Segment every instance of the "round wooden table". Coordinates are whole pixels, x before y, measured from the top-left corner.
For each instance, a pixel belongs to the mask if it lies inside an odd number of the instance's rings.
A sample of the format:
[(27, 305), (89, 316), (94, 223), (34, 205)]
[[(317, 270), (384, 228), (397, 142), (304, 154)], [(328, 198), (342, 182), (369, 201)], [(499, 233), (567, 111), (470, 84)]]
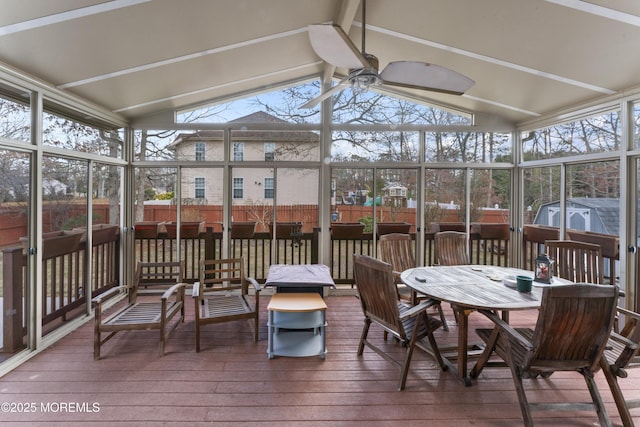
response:
[[(503, 284), (503, 278), (520, 274), (527, 275), (533, 278), (533, 272), (508, 267), (473, 265), (462, 266), (446, 266), (420, 267), (409, 269), (401, 273), (401, 280), (408, 286), (418, 292), (436, 300), (450, 303), (457, 314), (458, 328), (457, 365), (448, 359), (443, 357), (451, 372), (455, 375), (467, 386), (471, 385), (471, 377), (467, 374), (468, 352), (468, 317), (472, 311), (481, 310), (501, 311), (504, 319), (508, 321), (508, 311), (517, 310), (537, 309), (540, 305), (543, 287), (561, 284), (570, 284), (570, 281), (554, 278), (551, 285), (534, 282), (533, 290), (529, 293), (523, 293)], [(491, 354), (482, 354), (481, 359), (488, 358)], [(478, 372), (472, 372), (472, 376), (477, 376)]]

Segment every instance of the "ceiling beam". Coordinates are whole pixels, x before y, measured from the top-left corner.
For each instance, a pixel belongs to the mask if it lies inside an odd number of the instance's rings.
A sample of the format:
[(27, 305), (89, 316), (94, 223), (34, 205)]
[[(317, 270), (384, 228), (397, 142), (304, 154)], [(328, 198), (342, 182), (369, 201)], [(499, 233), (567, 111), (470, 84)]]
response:
[(115, 0), (107, 2), (54, 14), (12, 24), (0, 27), (0, 36), (4, 36), (20, 32), (34, 29), (71, 20), (81, 18), (92, 15), (132, 6), (151, 1), (152, 0)]
[(521, 65), (462, 49), (417, 37), (380, 27), (367, 24), (367, 31), (373, 31), (390, 36), (442, 50), (466, 57), (515, 70), (571, 85), (606, 95), (614, 94), (617, 91), (607, 88), (601, 87), (584, 82)]
[(85, 85), (99, 81), (160, 67), (191, 60), (197, 58), (257, 44), (269, 42), (270, 41), (288, 37), (307, 31), (306, 27), (289, 31), (257, 38), (214, 48), (185, 55), (171, 58), (151, 63), (139, 65), (135, 67), (120, 70), (86, 78), (81, 80), (65, 83), (58, 86), (61, 89), (65, 89)]
[(584, 1), (578, 0), (546, 0), (548, 2), (563, 6), (601, 17), (608, 18), (623, 23), (629, 24), (640, 28), (640, 17), (635, 15), (608, 8)]

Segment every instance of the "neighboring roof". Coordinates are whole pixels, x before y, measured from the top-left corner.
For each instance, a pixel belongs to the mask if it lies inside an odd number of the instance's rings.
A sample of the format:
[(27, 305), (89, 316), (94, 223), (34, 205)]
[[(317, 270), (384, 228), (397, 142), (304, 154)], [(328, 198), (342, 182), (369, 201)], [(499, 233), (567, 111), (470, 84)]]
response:
[[(282, 143), (297, 142), (319, 143), (319, 134), (308, 131), (271, 131), (249, 130), (233, 130), (231, 136), (234, 141), (251, 142), (249, 141), (266, 142), (278, 142)], [(204, 130), (196, 132), (180, 133), (172, 143), (167, 148), (174, 149), (179, 145), (186, 142), (203, 141), (222, 141), (224, 137), (223, 131), (219, 130)], [(239, 118), (227, 123), (269, 123), (286, 122), (263, 111), (259, 111)]]
[[(307, 29), (310, 24), (334, 22), (340, 25), (360, 50), (362, 25), (360, 0), (285, 1), (244, 0), (226, 1), (194, 0), (187, 1), (147, 0), (107, 1), (70, 0), (42, 1), (5, 0), (0, 17), (0, 59), (8, 70), (18, 69), (63, 90), (88, 99), (133, 121), (214, 100), (234, 99), (284, 84), (322, 75), (324, 71), (339, 78), (349, 71), (326, 65), (311, 48)], [(631, 95), (640, 88), (640, 55), (636, 55), (640, 33), (640, 1), (604, 0), (577, 1), (541, 0), (369, 0), (366, 9), (366, 51), (377, 56), (382, 70), (391, 61), (411, 60), (437, 64), (457, 71), (476, 81), (464, 97), (397, 87), (399, 92), (463, 111), (480, 113), (476, 123), (518, 123), (606, 97)]]
[(397, 183), (392, 183), (383, 187), (382, 190), (398, 189), (402, 189), (407, 190), (407, 187), (401, 184)]
[(262, 111), (258, 111), (253, 113), (246, 115), (230, 121), (227, 123), (287, 123), (286, 121)]

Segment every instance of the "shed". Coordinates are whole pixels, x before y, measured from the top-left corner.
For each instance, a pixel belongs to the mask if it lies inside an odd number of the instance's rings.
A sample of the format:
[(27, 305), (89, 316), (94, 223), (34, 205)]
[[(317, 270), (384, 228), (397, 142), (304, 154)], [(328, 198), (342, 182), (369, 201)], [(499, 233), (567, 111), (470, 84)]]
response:
[[(619, 222), (620, 200), (617, 198), (568, 198), (566, 203), (567, 205), (567, 228), (615, 235), (619, 236)], [(536, 224), (560, 227), (560, 201), (555, 201), (542, 205), (539, 209), (534, 220), (535, 225)]]

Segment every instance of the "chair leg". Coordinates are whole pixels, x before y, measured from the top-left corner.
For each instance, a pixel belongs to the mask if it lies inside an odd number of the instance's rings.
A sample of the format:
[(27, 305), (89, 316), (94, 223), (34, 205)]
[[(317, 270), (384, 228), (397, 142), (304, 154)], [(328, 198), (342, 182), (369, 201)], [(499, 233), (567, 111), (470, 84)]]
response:
[(602, 371), (607, 381), (615, 402), (624, 427), (634, 427), (634, 422), (630, 413), (628, 405), (617, 380), (617, 376), (613, 373), (604, 356), (601, 359), (600, 364)]
[(194, 319), (195, 330), (196, 352), (200, 352), (200, 326), (199, 321), (200, 311), (199, 303), (200, 301), (204, 302), (204, 300), (200, 300), (199, 298), (194, 298), (195, 304), (195, 321)]
[(453, 309), (454, 317), (456, 324), (458, 324), (459, 318), (458, 320), (459, 314), (457, 307), (453, 305), (451, 305), (452, 311)]
[(161, 328), (160, 331), (160, 336), (159, 355), (162, 356), (163, 356), (165, 352), (165, 333), (164, 328)]
[(522, 381), (522, 376), (520, 370), (516, 367), (513, 366), (513, 363), (509, 363), (511, 370), (514, 383), (524, 423), (525, 427), (532, 427), (534, 426), (527, 397), (525, 393), (524, 388)]
[(449, 331), (448, 325), (443, 311), (442, 307), (440, 303), (438, 303), (437, 306), (437, 310), (442, 323), (442, 327), (444, 331)]
[(402, 366), (400, 380), (398, 386), (398, 390), (401, 391), (405, 389), (406, 381), (408, 376), (408, 372), (410, 365), (414, 348), (413, 341), (407, 348), (404, 362)]
[(163, 315), (163, 320), (161, 320), (160, 329), (160, 336), (159, 351), (159, 355), (162, 356), (164, 355), (165, 351), (166, 335), (167, 337), (166, 330), (166, 321)]
[(505, 348), (506, 362), (510, 368), (518, 399), (525, 427), (533, 427), (534, 425), (527, 397), (526, 396), (522, 380), (522, 372), (520, 368), (516, 366), (512, 356), (512, 351), (509, 339), (501, 336), (498, 338)]
[(611, 427), (612, 425), (603, 402), (592, 373), (588, 373), (582, 372), (593, 402), (595, 406), (599, 421), (600, 426), (605, 427)]
[(200, 327), (199, 322), (196, 321), (195, 324), (195, 332), (196, 348), (196, 352), (200, 352)]
[(259, 340), (259, 320), (257, 316), (256, 315), (254, 322), (254, 342), (258, 342)]
[(431, 354), (436, 360), (442, 371), (446, 371), (448, 368), (442, 357), (438, 346), (429, 323), (426, 313), (422, 316), (425, 323), (425, 327), (427, 331), (427, 338), (428, 338), (431, 350)]
[(425, 327), (428, 328), (426, 317), (426, 312), (422, 312), (415, 320), (414, 328), (411, 334), (411, 339), (407, 349), (406, 350), (405, 359), (401, 369), (401, 375), (400, 380), (398, 386), (398, 390), (404, 390), (412, 357), (415, 344), (418, 339), (418, 333), (421, 326), (421, 322), (425, 321)]
[(359, 356), (363, 354), (365, 343), (371, 323), (371, 321), (369, 318), (365, 318), (365, 325), (362, 332), (360, 341), (357, 353)]
[(101, 339), (100, 328), (99, 319), (96, 319), (95, 323), (94, 324), (94, 360), (99, 360), (100, 358), (100, 353)]

